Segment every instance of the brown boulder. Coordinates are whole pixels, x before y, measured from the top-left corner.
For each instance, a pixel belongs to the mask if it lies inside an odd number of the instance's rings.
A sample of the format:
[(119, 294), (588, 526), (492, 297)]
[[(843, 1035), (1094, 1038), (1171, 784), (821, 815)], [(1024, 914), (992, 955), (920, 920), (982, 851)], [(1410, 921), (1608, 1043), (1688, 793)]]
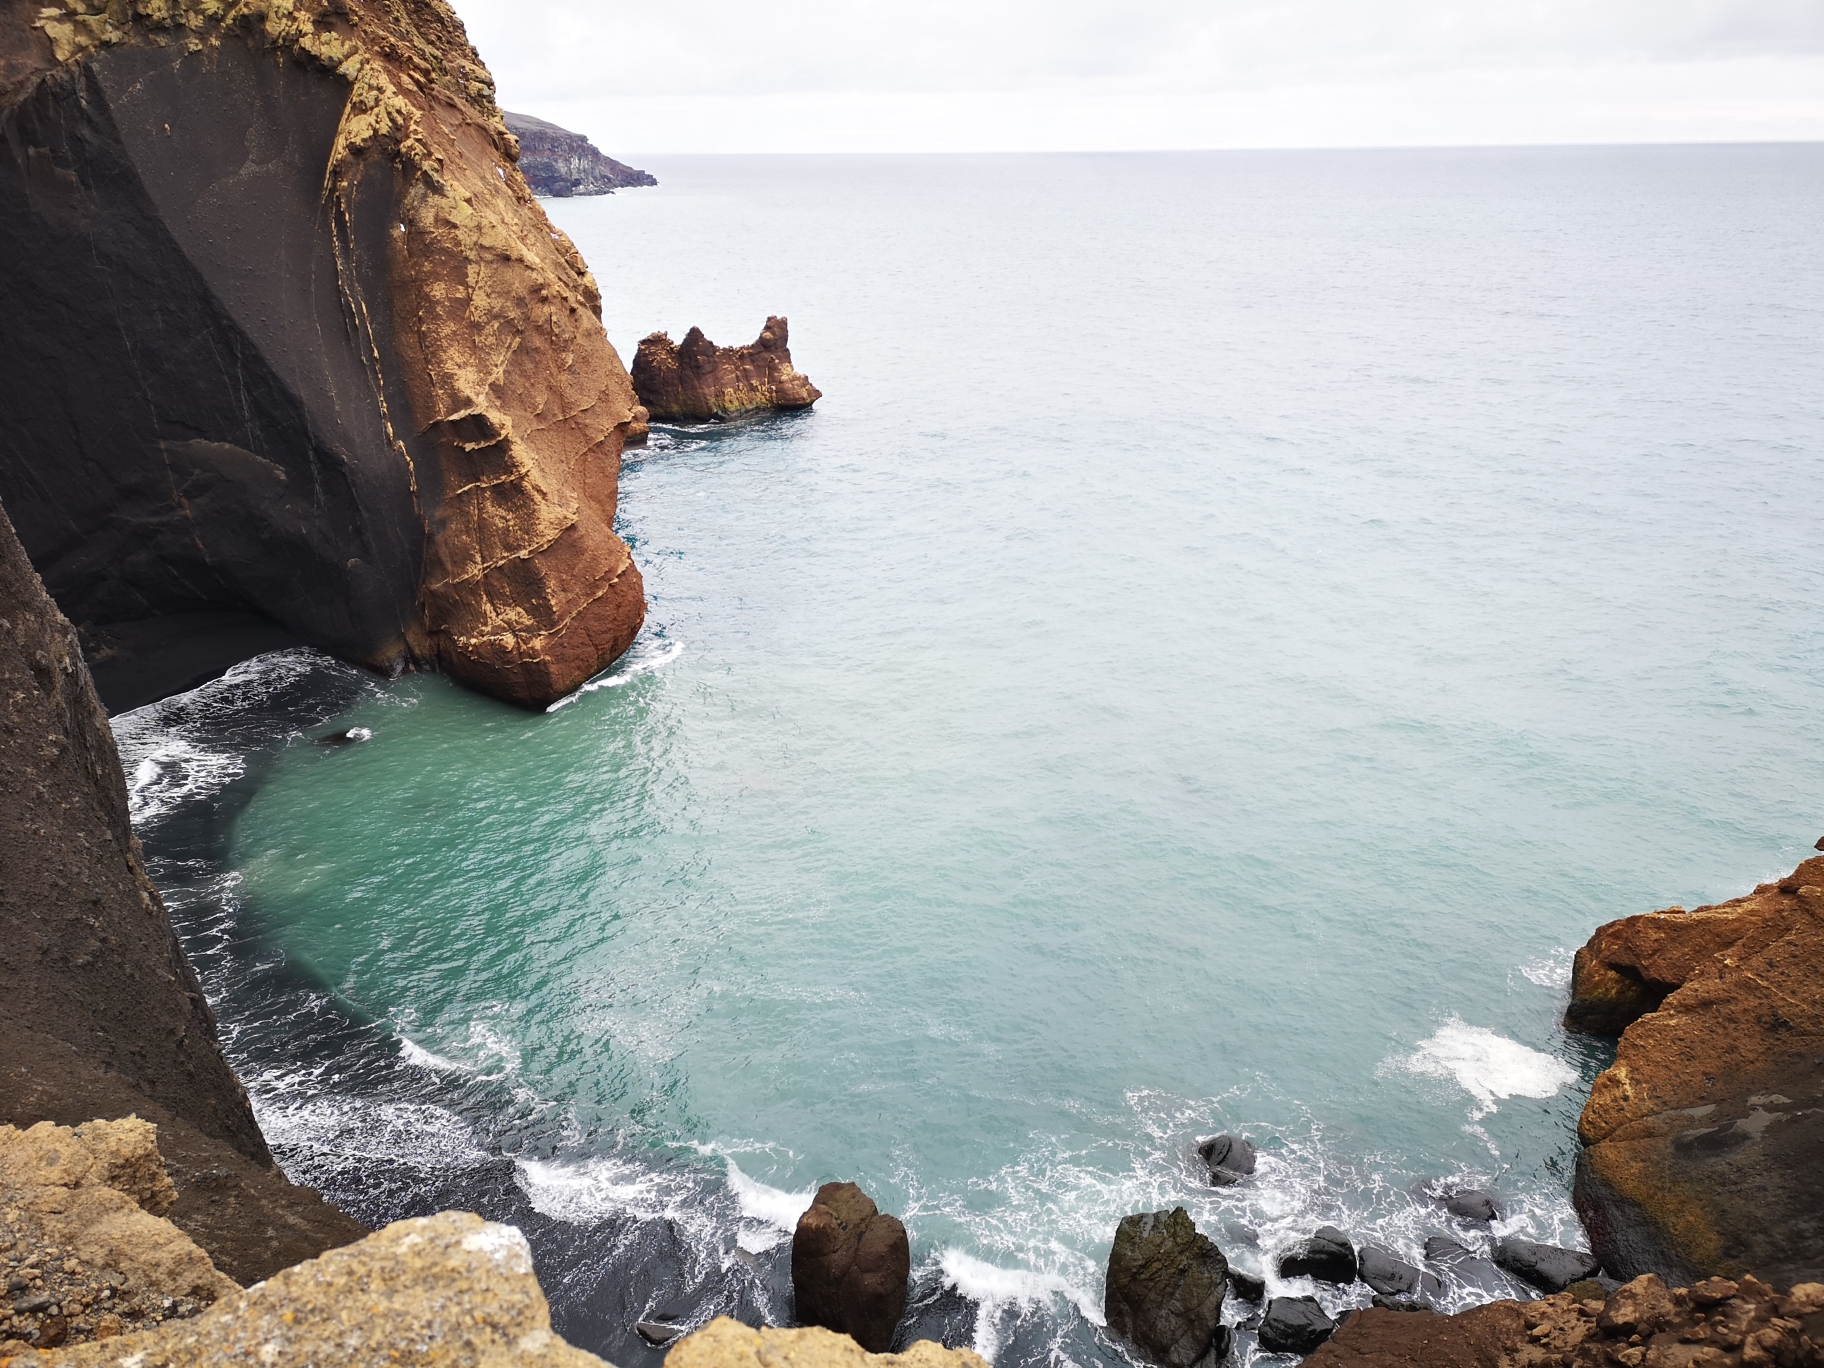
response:
[(717, 347), (696, 327), (691, 328), (680, 346), (662, 332), (649, 335), (639, 345), (630, 375), (638, 397), (653, 419), (716, 421), (765, 410), (808, 408), (822, 396), (806, 377), (793, 368), (789, 352), (787, 319), (769, 316), (755, 344), (739, 347)]
[(904, 1226), (897, 1218), (879, 1212), (872, 1200), (851, 1182), (823, 1184), (796, 1227), (791, 1255), (796, 1317), (802, 1324), (820, 1326), (848, 1335), (872, 1354), (888, 1350), (905, 1304), (910, 1270), (909, 1243)]
[(1595, 1252), (1618, 1277), (1656, 1272), (1676, 1282), (1753, 1272), (1777, 1284), (1824, 1279), (1824, 1112), (1824, 858), (1813, 858), (1785, 878), (1720, 906), (1636, 916), (1602, 927), (1579, 955), (1567, 1025), (1624, 1027), (1614, 1065), (1597, 1078), (1579, 1124), (1583, 1141), (1574, 1195)]
[(1219, 1327), (1229, 1271), (1225, 1255), (1200, 1231), (1182, 1206), (1169, 1210), (1128, 1215), (1120, 1221), (1111, 1250), (1105, 1281), (1105, 1314), (1109, 1331), (1132, 1345), (1145, 1360), (1171, 1368), (1190, 1368), (1210, 1351)]

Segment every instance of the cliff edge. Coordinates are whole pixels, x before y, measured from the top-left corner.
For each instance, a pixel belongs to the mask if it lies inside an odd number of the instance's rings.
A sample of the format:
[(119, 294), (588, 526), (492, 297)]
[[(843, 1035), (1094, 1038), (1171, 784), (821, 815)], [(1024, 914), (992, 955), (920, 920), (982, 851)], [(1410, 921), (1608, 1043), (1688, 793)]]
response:
[(596, 673), (630, 645), (644, 615), (641, 576), (613, 528), (621, 447), (637, 406), (628, 375), (601, 327), (598, 286), (572, 244), (547, 220), (520, 171), (486, 71), (443, 0), (68, 0), (59, 6), (0, 0), (0, 372), (0, 497), (53, 596), (86, 635), (134, 640), (214, 615), (237, 614), (382, 671), (435, 664), (476, 689), (541, 707)]
[(540, 196), (563, 197), (610, 194), (614, 189), (658, 185), (652, 174), (629, 166), (603, 154), (584, 136), (535, 117), (508, 111), (502, 114), (508, 130), (518, 139), (520, 169), (534, 192)]
[(308, 1190), (291, 1186), (274, 1166), (245, 1094), (220, 1052), (214, 1017), (176, 940), (160, 895), (147, 878), (131, 831), (120, 761), (72, 629), (45, 592), (4, 515), (0, 513), (0, 928), (0, 1040), (0, 1122), (24, 1125), (47, 1120), (67, 1125), (135, 1114), (160, 1124), (177, 1189), (172, 1215), (236, 1281), (252, 1281), (366, 1232)]

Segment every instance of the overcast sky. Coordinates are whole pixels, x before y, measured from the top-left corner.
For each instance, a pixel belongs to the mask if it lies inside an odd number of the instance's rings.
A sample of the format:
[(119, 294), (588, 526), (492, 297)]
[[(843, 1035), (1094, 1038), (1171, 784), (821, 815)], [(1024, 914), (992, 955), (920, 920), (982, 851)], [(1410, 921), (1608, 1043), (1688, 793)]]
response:
[(581, 129), (613, 156), (646, 152), (1057, 150), (1824, 139), (1824, 0), (1111, 0), (693, 0), (687, 4), (619, 3), (612, 0), (454, 0), (508, 107)]

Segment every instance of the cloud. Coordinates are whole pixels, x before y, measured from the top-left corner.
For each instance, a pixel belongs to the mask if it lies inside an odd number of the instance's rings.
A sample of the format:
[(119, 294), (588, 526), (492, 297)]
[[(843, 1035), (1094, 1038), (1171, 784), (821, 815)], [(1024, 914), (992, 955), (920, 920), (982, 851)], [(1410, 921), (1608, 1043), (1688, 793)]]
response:
[[(836, 123), (839, 111), (902, 109), (948, 129), (940, 98), (982, 109), (1026, 96), (1032, 109), (1113, 110), (1126, 123), (1162, 101), (1179, 103), (1194, 122), (1197, 107), (1252, 102), (1259, 113), (1299, 90), (1346, 111), (1325, 143), (1347, 142), (1349, 93), (1406, 87), (1435, 103), (1453, 82), (1493, 81), (1526, 107), (1529, 73), (1539, 87), (1541, 132), (1564, 124), (1563, 90), (1583, 74), (1607, 83), (1617, 108), (1591, 125), (1589, 141), (1637, 127), (1665, 127), (1666, 78), (1683, 76), (1697, 101), (1724, 100), (1717, 138), (1770, 127), (1778, 137), (1824, 135), (1824, 95), (1808, 102), (1788, 87), (1824, 87), (1824, 7), (1818, 0), (1520, 0), (1498, 5), (1435, 0), (934, 0), (918, 5), (861, 0), (808, 0), (761, 6), (746, 0), (697, 0), (690, 6), (613, 6), (584, 0), (456, 0), (509, 105), (540, 113), (564, 107), (640, 124), (633, 101), (668, 111), (670, 136), (703, 151), (752, 143), (752, 129), (716, 129), (690, 116), (692, 100), (824, 109)], [(977, 131), (982, 146), (1011, 145), (1004, 119)], [(805, 148), (827, 144), (829, 133), (806, 130)], [(1440, 121), (1431, 141), (1455, 141)], [(1572, 101), (1590, 113), (1585, 92)]]

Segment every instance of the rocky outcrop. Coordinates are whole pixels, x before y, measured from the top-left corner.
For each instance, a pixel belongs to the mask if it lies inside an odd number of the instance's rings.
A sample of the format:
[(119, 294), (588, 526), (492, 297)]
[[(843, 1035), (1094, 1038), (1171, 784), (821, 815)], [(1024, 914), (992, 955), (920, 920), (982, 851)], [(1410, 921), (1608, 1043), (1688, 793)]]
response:
[(1652, 1275), (1645, 1275), (1601, 1299), (1580, 1300), (1567, 1291), (1532, 1303), (1497, 1302), (1454, 1316), (1373, 1309), (1351, 1313), (1329, 1341), (1306, 1361), (1310, 1368), (1548, 1368), (1714, 1368), (1811, 1368), (1824, 1362), (1824, 1284), (1801, 1284), (1783, 1296), (1750, 1277), (1739, 1284), (1718, 1278), (1673, 1291)]
[(0, 348), (0, 494), (35, 565), (70, 618), (98, 639), (181, 633), (194, 621), (270, 622), (292, 636), (383, 671), (432, 664), (498, 697), (540, 706), (573, 688), (629, 646), (644, 616), (641, 578), (612, 528), (622, 439), (637, 407), (631, 384), (600, 323), (597, 286), (569, 240), (549, 223), (520, 172), (486, 72), (444, 0), (69, 0), (61, 6), (0, 0), (0, 291), (8, 310)]
[(1654, 1271), (1675, 1281), (1750, 1273), (1777, 1285), (1824, 1279), (1824, 1084), (1824, 859), (1813, 859), (1746, 897), (1716, 906), (1631, 917), (1602, 927), (1576, 957), (1567, 1026), (1622, 1032), (1614, 1065), (1599, 1076), (1579, 1122), (1583, 1142), (1573, 1194), (1596, 1254), (1616, 1277)]
[(96, 698), (74, 633), (47, 594), (0, 513), (0, 926), (0, 1040), (0, 1122), (25, 1127), (46, 1119), (66, 1126), (133, 1113), (159, 1124), (178, 1191), (171, 1218), (195, 1234), (225, 1273), (248, 1282), (367, 1233), (306, 1189), (294, 1188), (274, 1167), (243, 1090), (220, 1053), (213, 1015), (177, 942), (159, 894), (146, 877), (128, 819), (126, 790), (111, 731)]
[(873, 1201), (852, 1183), (824, 1183), (797, 1224), (792, 1245), (792, 1277), (796, 1317), (801, 1323), (823, 1327), (852, 1337), (862, 1348), (876, 1354), (888, 1350), (905, 1305), (910, 1271), (909, 1242), (903, 1224), (895, 1217), (879, 1212)]
[(1205, 1166), (1210, 1184), (1219, 1187), (1233, 1186), (1254, 1173), (1257, 1165), (1257, 1151), (1255, 1146), (1244, 1137), (1224, 1133), (1199, 1142), (1197, 1153)]
[(504, 123), (517, 140), (519, 168), (536, 195), (557, 197), (609, 194), (618, 188), (654, 186), (658, 183), (652, 175), (605, 156), (586, 137), (535, 117), (503, 111)]
[(720, 421), (757, 412), (808, 408), (823, 396), (808, 379), (793, 368), (788, 345), (788, 325), (785, 317), (769, 317), (756, 342), (744, 347), (718, 347), (693, 326), (680, 344), (674, 344), (666, 333), (653, 333), (641, 341), (633, 363), (632, 378), (639, 400), (653, 419), (688, 421)]
[(1109, 1332), (1127, 1341), (1148, 1361), (1170, 1368), (1189, 1368), (1208, 1354), (1220, 1326), (1228, 1272), (1227, 1261), (1218, 1247), (1199, 1231), (1184, 1208), (1130, 1215), (1118, 1225), (1106, 1275), (1104, 1306)]
[(1355, 1249), (1345, 1234), (1335, 1227), (1325, 1226), (1281, 1257), (1278, 1267), (1281, 1276), (1287, 1278), (1308, 1276), (1320, 1281), (1345, 1285), (1357, 1280), (1358, 1261)]
[(1494, 1258), (1499, 1266), (1534, 1287), (1548, 1293), (1562, 1292), (1574, 1284), (1593, 1278), (1600, 1272), (1601, 1264), (1597, 1257), (1586, 1252), (1533, 1242), (1517, 1237), (1508, 1237), (1497, 1241)]
[(1260, 1346), (1269, 1352), (1308, 1355), (1331, 1337), (1335, 1329), (1335, 1323), (1312, 1296), (1273, 1298), (1258, 1328)]
[(930, 1340), (917, 1341), (900, 1354), (870, 1354), (858, 1346), (852, 1338), (818, 1327), (795, 1329), (754, 1329), (726, 1317), (719, 1317), (680, 1342), (666, 1356), (666, 1368), (989, 1368), (985, 1360), (967, 1348), (948, 1349)]
[(397, 1222), (359, 1242), (282, 1272), (253, 1289), (228, 1291), (201, 1315), (60, 1350), (38, 1361), (61, 1368), (113, 1368), (122, 1363), (210, 1368), (257, 1364), (267, 1368), (319, 1368), (327, 1364), (437, 1365), (445, 1368), (603, 1368), (601, 1360), (567, 1344), (550, 1330), (549, 1309), (533, 1273), (529, 1249), (518, 1231), (464, 1212)]

